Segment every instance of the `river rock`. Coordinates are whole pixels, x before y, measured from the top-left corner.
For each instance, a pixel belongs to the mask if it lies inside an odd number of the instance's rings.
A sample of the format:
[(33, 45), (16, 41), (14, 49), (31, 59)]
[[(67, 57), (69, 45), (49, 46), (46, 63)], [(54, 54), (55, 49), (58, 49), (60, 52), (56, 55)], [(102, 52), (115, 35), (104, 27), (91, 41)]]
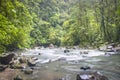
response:
[(79, 74), (77, 74), (76, 79), (77, 80), (82, 80)]
[(62, 57), (57, 60), (59, 61), (66, 61), (66, 58), (64, 57)]
[(100, 73), (101, 72), (94, 72), (92, 73), (86, 72), (78, 74), (77, 73), (76, 80), (108, 80), (108, 78)]
[(55, 45), (51, 44), (50, 43), (49, 48), (54, 48), (54, 46)]
[(24, 73), (27, 74), (32, 74), (33, 72), (34, 71), (30, 68), (28, 68), (24, 70)]
[(9, 54), (8, 54), (0, 56), (0, 63), (4, 65), (6, 65), (10, 64), (10, 63), (13, 59), (15, 56), (15, 54), (13, 53)]
[(41, 55), (41, 53), (38, 53), (38, 55)]
[(34, 61), (39, 60), (37, 59), (39, 58), (35, 57), (30, 58)]
[(35, 66), (36, 66), (36, 65), (35, 61), (31, 60), (28, 60), (27, 64), (29, 64), (27, 65), (31, 67)]
[(88, 66), (84, 66), (86, 67), (82, 67), (79, 69), (85, 70), (92, 69)]
[(16, 80), (23, 80), (23, 78), (19, 75), (18, 75), (13, 79)]
[(118, 52), (120, 52), (120, 45), (119, 47), (115, 47), (115, 50)]
[(15, 64), (10, 66), (12, 67), (10, 68), (15, 69), (25, 69), (27, 65), (28, 64)]
[(106, 49), (105, 52), (114, 52), (114, 50), (112, 49)]
[(105, 76), (101, 76), (97, 79), (100, 80), (110, 80)]
[(27, 63), (27, 59), (25, 57), (21, 57), (19, 60), (20, 63)]
[(88, 51), (84, 51), (83, 54), (88, 54)]
[(90, 76), (83, 74), (85, 75), (78, 75), (76, 76), (76, 80), (108, 80), (108, 78), (104, 76), (97, 76), (99, 77), (94, 76), (88, 77)]
[(63, 53), (71, 52), (67, 49), (63, 51), (65, 52)]
[(6, 65), (0, 65), (0, 71), (4, 71), (8, 66)]

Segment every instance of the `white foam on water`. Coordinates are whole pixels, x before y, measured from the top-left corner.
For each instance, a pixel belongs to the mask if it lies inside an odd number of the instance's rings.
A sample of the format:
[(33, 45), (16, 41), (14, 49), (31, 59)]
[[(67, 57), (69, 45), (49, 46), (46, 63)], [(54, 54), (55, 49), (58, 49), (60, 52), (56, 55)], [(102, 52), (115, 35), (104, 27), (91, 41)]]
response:
[(94, 51), (96, 50), (92, 50), (90, 51), (89, 52), (87, 56), (89, 57), (96, 56), (104, 55), (105, 53), (106, 52)]
[[(98, 51), (94, 50), (70, 50), (70, 52), (66, 53), (64, 53), (63, 49), (57, 48), (52, 49), (46, 48), (42, 49), (36, 48), (35, 49), (31, 49), (26, 51), (25, 53), (21, 53), (21, 55), (27, 55), (25, 56), (34, 55), (32, 56), (36, 55), (39, 59), (35, 62), (46, 63), (56, 61), (60, 59), (61, 58), (63, 58), (67, 61), (81, 60), (86, 58), (87, 57), (98, 56), (106, 54), (103, 52)], [(86, 51), (89, 53), (87, 54), (82, 53), (84, 54), (80, 54), (80, 52), (83, 52)], [(40, 52), (41, 55), (39, 55)]]
[(85, 74), (79, 76), (84, 80), (89, 80), (89, 76)]

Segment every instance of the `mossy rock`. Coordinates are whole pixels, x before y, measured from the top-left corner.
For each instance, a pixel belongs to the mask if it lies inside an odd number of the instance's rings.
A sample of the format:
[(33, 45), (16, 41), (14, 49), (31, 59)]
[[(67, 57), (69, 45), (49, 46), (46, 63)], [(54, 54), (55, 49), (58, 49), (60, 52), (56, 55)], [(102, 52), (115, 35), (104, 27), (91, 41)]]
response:
[(27, 59), (25, 57), (21, 57), (19, 60), (20, 63), (27, 63)]

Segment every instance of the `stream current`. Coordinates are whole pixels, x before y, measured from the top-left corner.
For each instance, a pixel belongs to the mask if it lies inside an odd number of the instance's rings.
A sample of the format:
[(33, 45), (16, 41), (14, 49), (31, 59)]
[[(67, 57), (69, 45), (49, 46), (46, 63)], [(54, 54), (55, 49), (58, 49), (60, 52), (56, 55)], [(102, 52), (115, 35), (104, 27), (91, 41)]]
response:
[[(36, 49), (27, 50), (24, 52), (20, 54), (23, 56), (30, 56), (38, 58), (37, 62), (36, 60), (37, 65), (33, 68), (35, 68), (33, 74), (29, 75), (21, 74), (26, 80), (59, 80), (61, 78), (65, 78), (67, 80), (76, 80), (76, 74), (83, 72), (86, 72), (82, 70), (81, 71), (80, 67), (88, 66), (92, 68), (91, 69), (87, 71), (93, 72), (91, 71), (96, 72), (96, 71), (101, 73), (101, 74), (106, 76), (109, 80), (120, 80), (120, 55), (119, 53), (115, 54), (116, 53), (110, 53), (113, 55), (105, 55), (105, 52), (97, 51), (98, 50), (93, 50), (75, 49), (70, 49), (70, 52), (64, 53), (64, 48), (58, 48), (52, 49), (46, 48), (40, 49), (36, 48)], [(89, 53), (87, 54), (81, 54), (79, 53), (84, 51), (86, 51)]]

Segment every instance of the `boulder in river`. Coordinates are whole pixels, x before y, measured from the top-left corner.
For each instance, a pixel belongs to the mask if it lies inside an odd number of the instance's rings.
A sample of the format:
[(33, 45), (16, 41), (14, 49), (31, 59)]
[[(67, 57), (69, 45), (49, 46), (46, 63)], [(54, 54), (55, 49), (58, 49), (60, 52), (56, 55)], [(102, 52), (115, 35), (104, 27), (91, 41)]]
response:
[(13, 53), (9, 54), (8, 54), (0, 56), (0, 62), (1, 64), (6, 65), (10, 64), (13, 59), (15, 56), (15, 54)]
[(55, 45), (51, 44), (50, 43), (49, 48), (54, 48), (54, 46)]
[(13, 79), (16, 80), (23, 80), (23, 78), (19, 75), (18, 75)]
[(9, 66), (13, 69), (25, 69), (27, 65), (25, 64), (16, 64)]
[(20, 63), (27, 63), (27, 59), (25, 57), (21, 57), (19, 60)]
[(118, 52), (120, 52), (120, 46), (116, 47), (115, 46), (115, 50)]
[(8, 66), (6, 65), (0, 65), (0, 71), (4, 71)]
[(24, 73), (27, 74), (32, 74), (33, 72), (34, 71), (30, 68), (28, 68), (24, 70)]
[(88, 66), (84, 67), (82, 67), (79, 69), (85, 70), (92, 69)]
[(36, 66), (36, 65), (35, 61), (31, 60), (28, 60), (27, 62), (28, 66), (32, 67), (35, 66)]
[(67, 49), (63, 51), (65, 52), (63, 53), (71, 52)]

